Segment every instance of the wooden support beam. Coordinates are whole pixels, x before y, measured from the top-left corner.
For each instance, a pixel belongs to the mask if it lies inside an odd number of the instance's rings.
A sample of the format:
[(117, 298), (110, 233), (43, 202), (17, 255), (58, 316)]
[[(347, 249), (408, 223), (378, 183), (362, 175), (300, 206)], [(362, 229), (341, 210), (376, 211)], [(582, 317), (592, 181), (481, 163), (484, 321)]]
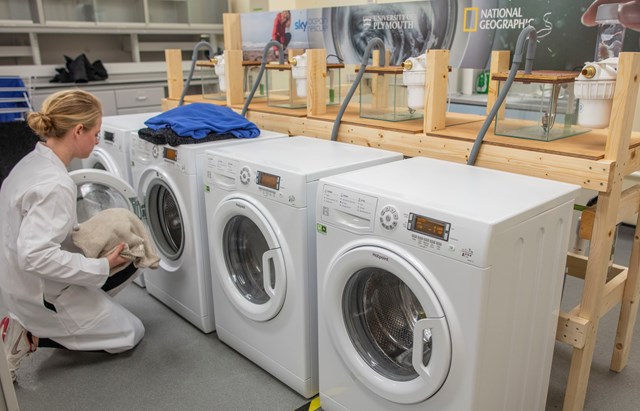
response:
[(307, 115), (312, 116), (325, 114), (327, 110), (327, 88), (326, 84), (327, 74), (326, 49), (309, 49), (306, 51), (307, 57)]
[[(635, 185), (622, 192), (617, 215), (617, 223), (634, 216), (640, 206), (640, 185)], [(580, 239), (590, 240), (592, 237), (593, 227), (595, 219), (596, 210), (596, 206), (586, 208), (581, 214), (580, 225), (578, 234)]]
[(424, 132), (431, 132), (445, 128), (448, 87), (449, 63), (449, 50), (428, 50), (427, 55), (427, 66), (425, 83), (424, 126)]
[(242, 50), (242, 45), (241, 22), (240, 14), (234, 13), (223, 13), (223, 27), (224, 45), (225, 51), (232, 50)]
[(182, 66), (182, 51), (179, 49), (165, 49), (165, 59), (167, 66), (168, 98), (172, 98), (179, 99), (182, 93), (184, 86), (184, 80)]
[(591, 322), (570, 313), (560, 312), (557, 325), (556, 336), (557, 340), (568, 344), (576, 348), (580, 348), (584, 347), (586, 338), (591, 332)]
[(242, 50), (225, 50), (225, 73), (227, 80), (226, 102), (228, 106), (239, 104), (243, 104), (244, 100), (243, 80), (244, 78), (244, 68), (242, 65)]
[(612, 371), (620, 372), (627, 364), (636, 321), (638, 313), (638, 305), (640, 301), (640, 215), (639, 212), (630, 258), (628, 275), (623, 294), (614, 347), (610, 367)]

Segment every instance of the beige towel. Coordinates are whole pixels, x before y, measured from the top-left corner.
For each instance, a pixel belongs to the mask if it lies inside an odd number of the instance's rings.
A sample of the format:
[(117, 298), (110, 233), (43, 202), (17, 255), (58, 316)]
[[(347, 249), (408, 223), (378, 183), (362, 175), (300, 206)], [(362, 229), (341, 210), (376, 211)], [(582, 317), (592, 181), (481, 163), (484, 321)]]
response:
[[(73, 243), (82, 250), (85, 256), (93, 258), (100, 258), (109, 255), (120, 243), (125, 242), (125, 247), (120, 255), (132, 262), (136, 268), (157, 268), (160, 260), (156, 252), (155, 246), (141, 220), (132, 212), (123, 208), (110, 208), (100, 212), (74, 229), (72, 236)], [(111, 269), (110, 276), (125, 268), (130, 262)]]

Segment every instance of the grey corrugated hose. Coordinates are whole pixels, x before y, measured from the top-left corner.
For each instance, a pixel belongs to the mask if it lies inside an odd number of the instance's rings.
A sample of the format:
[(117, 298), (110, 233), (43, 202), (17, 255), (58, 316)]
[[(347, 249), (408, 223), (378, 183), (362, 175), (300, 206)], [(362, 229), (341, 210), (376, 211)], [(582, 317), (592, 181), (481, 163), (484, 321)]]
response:
[(376, 37), (370, 40), (364, 52), (360, 68), (357, 76), (347, 94), (340, 108), (335, 121), (334, 124), (331, 135), (331, 140), (336, 142), (341, 119), (355, 91), (359, 84), (364, 73), (373, 49), (376, 45), (380, 51), (380, 65), (385, 66), (385, 48), (384, 43), (381, 39)]

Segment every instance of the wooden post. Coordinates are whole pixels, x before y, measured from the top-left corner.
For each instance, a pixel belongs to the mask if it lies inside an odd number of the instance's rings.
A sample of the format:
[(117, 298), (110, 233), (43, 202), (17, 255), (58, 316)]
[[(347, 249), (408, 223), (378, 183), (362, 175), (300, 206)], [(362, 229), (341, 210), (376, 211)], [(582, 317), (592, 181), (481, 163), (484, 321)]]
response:
[(446, 105), (448, 89), (448, 76), (449, 50), (428, 50), (425, 78), (424, 126), (424, 133), (445, 129), (446, 113)]
[(225, 50), (242, 50), (242, 46), (241, 23), (240, 14), (234, 13), (223, 13), (223, 26), (224, 46)]
[(184, 86), (184, 80), (182, 66), (182, 51), (179, 49), (165, 49), (165, 57), (167, 68), (168, 98), (178, 100), (182, 93)]
[[(388, 104), (388, 76), (381, 74), (372, 74), (371, 86), (372, 98), (371, 104), (373, 109), (386, 108)], [(380, 50), (372, 50), (372, 67), (381, 67)], [(389, 66), (390, 55), (390, 51), (385, 49), (385, 66)]]
[[(508, 71), (509, 69), (510, 51), (492, 51), (490, 67), (490, 76), (494, 73)], [(488, 115), (496, 101), (498, 96), (498, 87), (499, 81), (490, 80), (487, 98), (486, 114)], [(504, 119), (505, 108), (506, 104), (503, 104), (496, 116), (497, 119)]]
[(621, 196), (621, 190), (628, 150), (638, 90), (638, 79), (640, 75), (640, 53), (621, 53), (619, 57), (618, 76), (616, 85), (605, 153), (605, 160), (614, 161), (614, 172), (609, 191), (599, 194), (593, 233), (593, 239), (586, 271), (585, 283), (578, 316), (590, 322), (584, 347), (580, 349), (574, 347), (563, 409), (567, 411), (577, 411), (583, 409), (595, 345), (604, 291), (609, 265), (609, 259), (617, 222), (617, 214)]
[(242, 65), (242, 50), (225, 50), (225, 73), (227, 81), (227, 85), (226, 98), (228, 106), (243, 104), (244, 98), (243, 83), (244, 69)]
[(307, 116), (312, 116), (325, 114), (327, 110), (326, 104), (327, 96), (327, 89), (326, 82), (327, 74), (326, 53), (326, 49), (307, 49)]

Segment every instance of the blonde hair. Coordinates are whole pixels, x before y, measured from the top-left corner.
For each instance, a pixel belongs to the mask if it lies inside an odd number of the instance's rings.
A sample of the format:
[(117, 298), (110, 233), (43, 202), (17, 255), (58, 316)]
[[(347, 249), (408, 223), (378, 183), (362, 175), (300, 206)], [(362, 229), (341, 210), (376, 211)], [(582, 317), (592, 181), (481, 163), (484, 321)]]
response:
[(99, 100), (92, 94), (83, 90), (77, 89), (65, 90), (54, 93), (47, 97), (43, 103), (40, 111), (29, 113), (27, 120), (28, 124), (37, 134), (43, 138), (60, 138), (76, 125), (81, 124), (87, 128), (93, 128), (102, 116), (102, 106)]

